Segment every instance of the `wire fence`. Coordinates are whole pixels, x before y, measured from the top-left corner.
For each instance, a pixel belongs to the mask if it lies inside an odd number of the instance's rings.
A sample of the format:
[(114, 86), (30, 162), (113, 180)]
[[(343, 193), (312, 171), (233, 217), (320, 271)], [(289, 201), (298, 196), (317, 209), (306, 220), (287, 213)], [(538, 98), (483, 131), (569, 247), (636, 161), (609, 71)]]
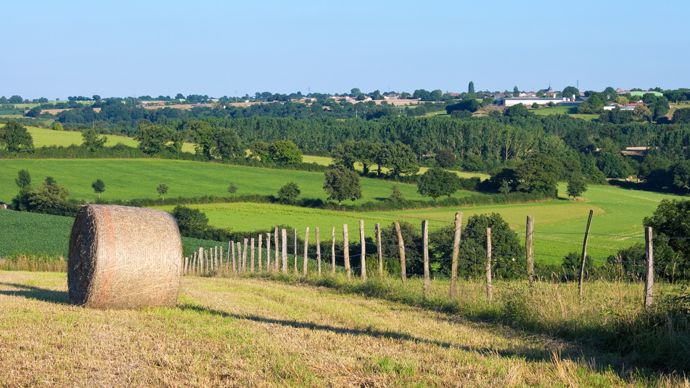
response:
[[(409, 266), (414, 266), (415, 274), (424, 277), (425, 291), (431, 279), (429, 245), (448, 244), (442, 252), (452, 252), (442, 260), (451, 263), (448, 275), (451, 281), (451, 295), (455, 293), (462, 241), (462, 213), (456, 213), (455, 236), (452, 242), (429, 241), (428, 222), (423, 222), (421, 238), (417, 237), (405, 241), (399, 222), (395, 223), (395, 241), (383, 241), (380, 223), (375, 225), (375, 238), (367, 237), (364, 221), (360, 221), (358, 230), (351, 234), (346, 224), (341, 228), (321, 232), (318, 227), (300, 232), (295, 229), (275, 228), (272, 233), (261, 233), (251, 237), (206, 249), (200, 247), (191, 255), (183, 258), (183, 274), (197, 276), (222, 276), (232, 274), (257, 273), (290, 273), (302, 276), (321, 276), (325, 274), (344, 273), (348, 279), (356, 277), (366, 280), (372, 273), (379, 276), (390, 275), (391, 269), (404, 282), (408, 277)], [(589, 276), (592, 269), (587, 248), (589, 238), (641, 239), (645, 244), (644, 258), (638, 260), (612, 254), (613, 264), (620, 274), (632, 280), (645, 280), (645, 289), (649, 289), (649, 296), (645, 293), (645, 305), (651, 305), (651, 290), (654, 279), (653, 246), (651, 228), (641, 233), (618, 234), (596, 233), (589, 232), (589, 221), (585, 233), (565, 232), (534, 232), (533, 219), (528, 216), (524, 241), (525, 258), (512, 258), (519, 265), (525, 264), (528, 282), (551, 280), (578, 280), (579, 295), (583, 294), (583, 283)], [(551, 236), (579, 237), (582, 242), (581, 253), (573, 253), (567, 269), (564, 262), (562, 273), (553, 272), (548, 276), (535, 274), (534, 256), (556, 261), (564, 257), (546, 252), (534, 252), (534, 242)], [(484, 237), (484, 258), (478, 258), (484, 261), (487, 294), (487, 298), (491, 299), (493, 272), (497, 266), (496, 258), (492, 258), (492, 232), (489, 226)], [(673, 236), (668, 239), (690, 239), (690, 236)]]

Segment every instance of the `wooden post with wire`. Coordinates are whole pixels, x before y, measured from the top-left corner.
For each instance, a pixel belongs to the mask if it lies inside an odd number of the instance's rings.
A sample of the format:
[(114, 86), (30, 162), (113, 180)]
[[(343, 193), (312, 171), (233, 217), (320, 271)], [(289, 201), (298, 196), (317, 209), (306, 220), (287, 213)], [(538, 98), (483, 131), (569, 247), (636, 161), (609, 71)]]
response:
[(430, 274), (429, 242), (428, 235), (428, 220), (423, 220), (422, 223), (423, 250), (423, 261), (424, 281), (423, 286), (424, 296), (428, 297), (430, 290), (431, 283)]
[(526, 226), (525, 245), (527, 268), (529, 284), (533, 286), (535, 276), (534, 273), (533, 241), (534, 225), (534, 220), (532, 216), (528, 214), (526, 221)]
[(263, 259), (263, 234), (259, 234), (258, 237), (258, 271), (261, 272), (263, 271), (263, 267), (262, 263)]
[(406, 260), (405, 247), (402, 233), (400, 225), (398, 221), (395, 221), (395, 227), (398, 243), (400, 262), (401, 272), (401, 276), (402, 282), (406, 282)]
[(295, 227), (294, 231), (294, 235), (293, 248), (294, 248), (293, 253), (294, 274), (298, 274), (298, 270), (297, 261), (298, 261), (297, 257), (298, 253), (297, 240), (297, 231)]
[(308, 271), (308, 245), (309, 231), (309, 227), (306, 227), (305, 232), (304, 244), (303, 259), (303, 276), (307, 277)]
[(450, 297), (454, 299), (457, 298), (457, 281), (459, 262), (459, 252), (461, 239), (462, 219), (462, 212), (455, 212), (454, 233), (454, 237), (452, 254), (451, 263), (451, 270), (450, 289), (449, 293)]
[(364, 220), (360, 219), (359, 224), (360, 244), (361, 248), (360, 257), (360, 275), (362, 280), (365, 281), (367, 280), (366, 257), (366, 246), (365, 231)]
[(287, 249), (288, 251), (287, 242), (287, 232), (286, 228), (281, 230), (282, 244), (281, 243), (282, 252), (281, 250), (282, 256), (282, 273), (286, 274), (288, 271), (288, 256)]
[(654, 268), (653, 241), (653, 231), (651, 227), (645, 227), (645, 250), (647, 266), (646, 269), (646, 276), (644, 292), (645, 292), (644, 301), (644, 305), (645, 309), (649, 309), (653, 303)]
[(334, 274), (336, 273), (336, 228), (334, 227), (333, 226), (332, 231), (331, 258), (331, 273)]
[(492, 230), (489, 226), (486, 230), (486, 285), (486, 293), (487, 299), (490, 303), (493, 298), (492, 273)]
[(316, 250), (317, 268), (317, 272), (320, 277), (322, 272), (321, 263), (321, 257), (320, 236), (320, 232), (319, 227), (315, 227), (315, 234)]
[(581, 256), (579, 276), (578, 279), (578, 293), (580, 301), (582, 303), (583, 293), (583, 284), (585, 273), (587, 250), (588, 239), (593, 215), (593, 210), (589, 211), (588, 219), (584, 236)]
[(271, 234), (270, 232), (266, 234), (266, 245), (267, 257), (266, 268), (266, 272), (271, 272), (272, 269), (271, 264)]
[(383, 263), (383, 259), (381, 231), (381, 227), (379, 223), (376, 223), (375, 225), (376, 241), (377, 251), (378, 271), (379, 277), (383, 277), (384, 268)]
[(280, 263), (280, 253), (279, 234), (279, 230), (276, 226), (274, 229), (274, 242), (275, 248), (274, 246), (275, 251), (274, 260), (274, 271), (277, 272), (279, 271)]
[(352, 279), (351, 278), (350, 253), (349, 255), (349, 240), (348, 225), (343, 223), (343, 245), (344, 263), (346, 275), (348, 280)]

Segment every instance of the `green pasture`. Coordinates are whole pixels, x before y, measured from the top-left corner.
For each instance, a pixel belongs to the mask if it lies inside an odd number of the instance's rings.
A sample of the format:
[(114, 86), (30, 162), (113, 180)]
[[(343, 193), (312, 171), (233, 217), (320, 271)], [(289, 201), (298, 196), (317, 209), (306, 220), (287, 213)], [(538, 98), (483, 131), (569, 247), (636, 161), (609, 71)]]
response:
[[(0, 160), (0, 201), (9, 201), (19, 190), (13, 181), (20, 169), (28, 169), (33, 179), (34, 185), (38, 185), (46, 176), (51, 176), (68, 189), (72, 198), (94, 201), (96, 197), (91, 187), (92, 182), (100, 178), (106, 183), (106, 190), (102, 195), (103, 200), (125, 200), (137, 198), (158, 198), (156, 187), (162, 182), (169, 186), (168, 197), (228, 196), (227, 187), (232, 182), (237, 188), (236, 195), (275, 195), (284, 184), (293, 181), (299, 185), (302, 198), (316, 198), (327, 199), (323, 187), (324, 173), (293, 170), (240, 166), (216, 163), (151, 159), (32, 159), (27, 160)], [(354, 203), (373, 201), (388, 197), (391, 193), (393, 186), (398, 186), (405, 197), (411, 200), (424, 199), (417, 192), (416, 185), (363, 177), (361, 181), (363, 198)], [(479, 194), (461, 190), (454, 196), (463, 197)]]
[[(239, 231), (250, 231), (270, 228), (276, 225), (288, 225), (298, 229), (303, 235), (305, 227), (309, 226), (313, 237), (314, 227), (320, 227), (322, 239), (329, 239), (332, 227), (337, 229), (337, 239), (342, 239), (342, 224), (348, 224), (351, 230), (350, 235), (355, 237), (358, 233), (352, 230), (356, 228), (360, 219), (365, 221), (368, 236), (373, 237), (375, 222), (387, 226), (397, 220), (420, 225), (422, 220), (427, 219), (432, 230), (452, 224), (455, 211), (463, 211), (465, 222), (471, 215), (495, 212), (500, 213), (523, 240), (526, 215), (532, 215), (535, 219), (535, 256), (539, 262), (559, 263), (567, 253), (580, 251), (589, 208), (595, 211), (589, 244), (589, 252), (599, 265), (619, 249), (643, 242), (642, 219), (651, 214), (662, 199), (680, 198), (675, 196), (641, 191), (627, 190), (612, 186), (595, 185), (590, 187), (583, 200), (574, 201), (562, 198), (554, 200), (517, 204), (482, 205), (446, 208), (436, 208), (363, 212), (346, 212), (270, 204), (236, 203), (189, 205), (204, 212), (213, 226)], [(172, 205), (162, 209), (171, 210)]]

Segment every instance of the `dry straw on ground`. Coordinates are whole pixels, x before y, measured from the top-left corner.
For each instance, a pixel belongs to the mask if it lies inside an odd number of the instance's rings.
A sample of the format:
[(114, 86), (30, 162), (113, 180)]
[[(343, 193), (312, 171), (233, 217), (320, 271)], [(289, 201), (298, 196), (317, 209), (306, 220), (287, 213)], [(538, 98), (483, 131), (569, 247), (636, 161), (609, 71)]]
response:
[(180, 281), (182, 248), (180, 234), (175, 220), (167, 213), (155, 210), (120, 206), (89, 205), (80, 209), (73, 225), (69, 246), (68, 281), (70, 302), (96, 308), (129, 308), (151, 306), (175, 306)]

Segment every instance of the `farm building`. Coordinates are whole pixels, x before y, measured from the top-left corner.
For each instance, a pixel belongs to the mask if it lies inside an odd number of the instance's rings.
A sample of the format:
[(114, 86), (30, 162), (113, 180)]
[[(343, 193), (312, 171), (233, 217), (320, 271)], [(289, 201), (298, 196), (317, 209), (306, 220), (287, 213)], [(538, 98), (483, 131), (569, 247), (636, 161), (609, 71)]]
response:
[(508, 97), (503, 99), (503, 105), (508, 107), (520, 104), (527, 106), (531, 106), (534, 104), (541, 105), (545, 106), (551, 103), (556, 104), (561, 104), (567, 100), (563, 98), (551, 98), (529, 97)]

